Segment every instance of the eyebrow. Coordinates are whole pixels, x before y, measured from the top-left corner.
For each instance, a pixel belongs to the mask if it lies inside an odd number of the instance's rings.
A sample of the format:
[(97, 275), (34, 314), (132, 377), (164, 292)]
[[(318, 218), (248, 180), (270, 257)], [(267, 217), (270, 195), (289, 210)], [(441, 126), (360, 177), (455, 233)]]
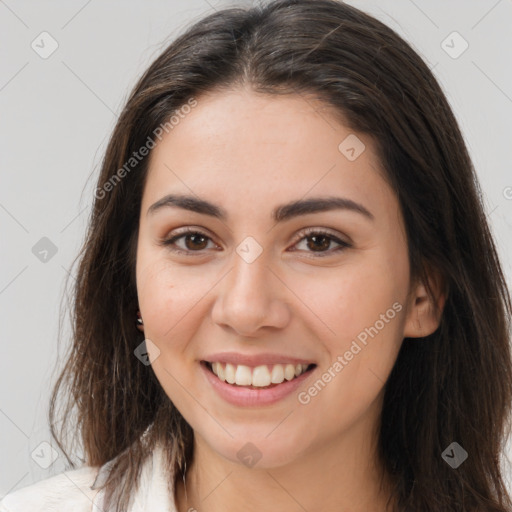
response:
[[(282, 222), (303, 215), (329, 211), (337, 209), (352, 211), (360, 214), (372, 221), (376, 218), (366, 207), (348, 198), (336, 197), (318, 197), (304, 200), (296, 200), (276, 207), (272, 212), (272, 219), (276, 222)], [(208, 201), (192, 196), (187, 195), (169, 194), (160, 199), (149, 207), (146, 215), (152, 214), (166, 207), (175, 207), (210, 216), (225, 221), (228, 219), (227, 211), (223, 208)]]

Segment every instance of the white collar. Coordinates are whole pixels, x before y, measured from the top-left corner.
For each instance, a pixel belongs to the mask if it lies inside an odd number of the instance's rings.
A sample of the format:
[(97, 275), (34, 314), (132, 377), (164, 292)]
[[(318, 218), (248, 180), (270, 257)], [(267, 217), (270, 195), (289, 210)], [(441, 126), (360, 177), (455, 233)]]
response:
[[(138, 488), (134, 490), (127, 512), (177, 512), (174, 500), (174, 488), (172, 484), (172, 473), (169, 477), (164, 465), (165, 458), (165, 454), (160, 443), (158, 442), (151, 455), (145, 461), (142, 468)], [(93, 501), (93, 512), (113, 512), (113, 509), (107, 510), (103, 507), (104, 494), (104, 490), (100, 490), (95, 497)], [(101, 467), (92, 488), (95, 488), (96, 484), (104, 479), (107, 474), (113, 461), (110, 461)]]

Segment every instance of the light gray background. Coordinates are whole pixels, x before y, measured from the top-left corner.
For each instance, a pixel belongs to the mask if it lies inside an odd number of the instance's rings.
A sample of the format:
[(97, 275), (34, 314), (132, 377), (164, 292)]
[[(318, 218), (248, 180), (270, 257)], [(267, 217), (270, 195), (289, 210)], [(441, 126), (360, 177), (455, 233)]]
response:
[[(50, 385), (54, 382), (58, 349), (57, 340), (60, 304), (64, 291), (64, 280), (80, 247), (92, 202), (92, 192), (107, 138), (135, 80), (170, 40), (202, 15), (228, 4), (219, 0), (162, 0), (140, 1), (58, 0), (52, 1), (0, 0), (0, 173), (0, 220), (1, 230), (0, 303), (2, 334), (0, 417), (0, 496), (65, 469), (62, 455), (45, 470), (37, 464), (51, 461), (50, 441), (46, 419)], [(351, 4), (371, 13), (395, 29), (419, 51), (434, 70), (458, 118), (480, 178), (487, 210), (510, 284), (511, 280), (512, 228), (512, 102), (512, 0), (379, 0), (350, 0)], [(44, 60), (30, 46), (43, 30), (49, 32), (60, 46), (51, 56)], [(447, 54), (440, 44), (455, 30), (469, 43), (469, 48), (456, 60)], [(49, 237), (58, 252), (43, 263), (31, 250), (42, 237)], [(461, 48), (461, 40), (448, 41), (454, 52)], [(64, 321), (63, 341), (69, 333), (67, 317)]]

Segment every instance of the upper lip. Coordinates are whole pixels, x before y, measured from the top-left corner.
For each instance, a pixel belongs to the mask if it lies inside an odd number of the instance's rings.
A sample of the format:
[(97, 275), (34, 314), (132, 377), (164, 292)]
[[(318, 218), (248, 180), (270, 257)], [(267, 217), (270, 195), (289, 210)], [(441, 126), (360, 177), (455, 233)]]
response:
[(215, 362), (228, 363), (235, 365), (243, 365), (251, 367), (254, 367), (267, 364), (306, 364), (304, 365), (314, 364), (313, 361), (289, 356), (281, 354), (266, 353), (254, 355), (244, 354), (232, 352), (221, 352), (205, 356), (204, 361), (211, 363)]

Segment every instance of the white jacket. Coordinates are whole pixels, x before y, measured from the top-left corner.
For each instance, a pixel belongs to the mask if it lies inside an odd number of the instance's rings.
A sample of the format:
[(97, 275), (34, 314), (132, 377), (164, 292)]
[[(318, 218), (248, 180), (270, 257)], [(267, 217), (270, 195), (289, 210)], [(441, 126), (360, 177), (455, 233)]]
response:
[[(92, 488), (97, 478), (102, 479), (108, 469), (109, 462), (100, 467), (83, 466), (82, 468), (67, 471), (17, 490), (5, 496), (0, 502), (0, 512), (109, 512), (103, 508), (104, 491)], [(158, 444), (151, 457), (147, 459), (142, 468), (139, 488), (133, 497), (127, 512), (177, 512), (172, 486), (170, 492), (163, 464), (163, 450)]]

